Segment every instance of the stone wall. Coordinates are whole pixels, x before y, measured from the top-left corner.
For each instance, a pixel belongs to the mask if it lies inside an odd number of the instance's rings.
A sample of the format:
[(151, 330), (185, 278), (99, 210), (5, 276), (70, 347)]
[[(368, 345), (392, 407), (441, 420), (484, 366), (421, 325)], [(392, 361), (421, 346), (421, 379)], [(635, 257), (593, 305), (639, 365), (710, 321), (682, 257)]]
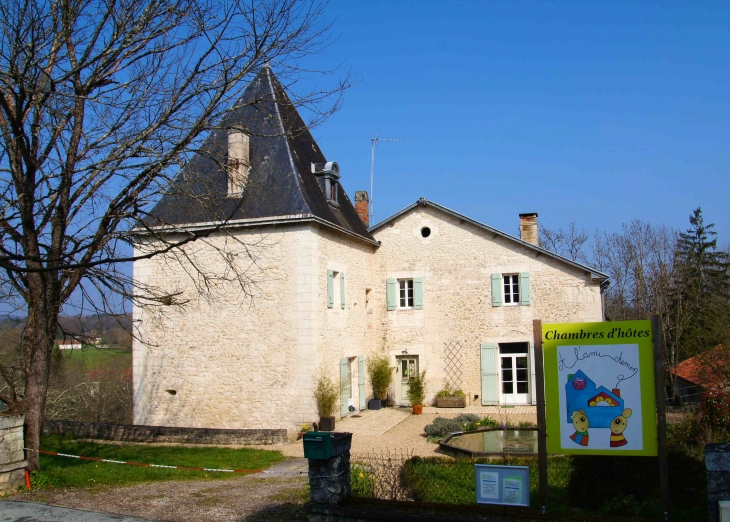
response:
[(218, 429), (174, 427), (73, 422), (63, 421), (44, 421), (43, 432), (47, 434), (71, 434), (77, 437), (104, 440), (136, 442), (180, 443), (197, 444), (238, 445), (264, 445), (282, 443), (287, 441), (287, 431), (283, 429)]
[(24, 415), (8, 415), (6, 416), (0, 416), (0, 495), (13, 493), (17, 488), (25, 484), (25, 470), (28, 464), (24, 454), (24, 436), (23, 431)]
[[(315, 421), (311, 397), (313, 371), (316, 367), (316, 335), (312, 322), (319, 265), (315, 248), (317, 235), (310, 224), (272, 228), (240, 229), (229, 234), (222, 232), (190, 245), (187, 253), (209, 278), (203, 282), (190, 261), (179, 256), (160, 256), (135, 263), (134, 272), (138, 281), (167, 289), (183, 306), (164, 306), (154, 302), (144, 308), (136, 307), (133, 312), (139, 339), (135, 339), (133, 350), (134, 384), (134, 424), (215, 428), (285, 428), (294, 434), (302, 423)], [(230, 262), (245, 276), (245, 286), (233, 279)]]
[[(559, 322), (602, 321), (600, 286), (592, 281), (588, 273), (483, 229), (432, 207), (420, 206), (379, 229), (373, 234), (382, 243), (375, 257), (374, 308), (375, 317), (372, 335), (377, 341), (376, 349), (390, 354), (394, 358), (405, 350), (412, 355), (418, 355), (421, 369), (427, 369), (428, 389), (427, 402), (431, 402), (444, 383), (444, 343), (456, 340), (462, 344), (463, 389), (472, 403), (480, 404), (474, 395), (481, 395), (480, 348), (481, 343), (531, 342), (533, 338), (532, 319), (542, 319), (544, 323)], [(531, 283), (531, 305), (492, 307), (491, 274), (530, 272)], [(386, 310), (386, 279), (423, 277), (423, 310)], [(424, 238), (420, 232), (423, 227), (430, 228), (430, 235)]]

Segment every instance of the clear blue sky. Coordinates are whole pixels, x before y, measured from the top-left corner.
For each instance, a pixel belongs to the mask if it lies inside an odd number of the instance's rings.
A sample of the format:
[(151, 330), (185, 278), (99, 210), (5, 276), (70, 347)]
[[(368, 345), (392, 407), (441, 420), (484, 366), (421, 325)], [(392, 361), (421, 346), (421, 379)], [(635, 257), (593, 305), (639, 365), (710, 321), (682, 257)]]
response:
[(325, 53), (311, 60), (312, 65), (349, 67), (362, 80), (347, 92), (343, 109), (313, 132), (328, 159), (339, 162), (344, 186), (352, 198), (355, 190), (369, 190), (370, 140), (377, 131), (381, 137), (402, 137), (403, 142), (385, 142), (376, 149), (375, 218), (377, 222), (423, 196), (511, 234), (517, 234), (518, 212), (538, 211), (540, 222), (554, 229), (574, 221), (588, 230), (614, 230), (633, 218), (686, 229), (690, 212), (701, 205), (707, 222), (715, 222), (721, 244), (730, 242), (730, 216), (727, 210), (730, 191), (730, 51), (730, 2), (586, 2), (370, 1), (332, 0), (328, 8), (338, 38)]

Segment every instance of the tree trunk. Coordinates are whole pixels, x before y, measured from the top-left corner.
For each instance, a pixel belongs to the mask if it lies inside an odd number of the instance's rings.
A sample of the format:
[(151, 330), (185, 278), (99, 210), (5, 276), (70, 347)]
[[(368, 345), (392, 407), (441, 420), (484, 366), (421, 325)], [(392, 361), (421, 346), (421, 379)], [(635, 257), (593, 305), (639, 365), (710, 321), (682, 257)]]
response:
[(12, 408), (16, 412), (25, 414), (25, 447), (29, 449), (26, 453), (29, 470), (39, 470), (39, 461), (40, 437), (44, 418), (46, 399), (50, 374), (52, 353), (58, 322), (60, 307), (56, 305), (49, 306), (50, 302), (57, 302), (57, 299), (43, 298), (54, 292), (39, 292), (38, 298), (32, 299), (28, 306), (28, 319), (22, 340), (22, 345), (26, 375), (23, 399)]

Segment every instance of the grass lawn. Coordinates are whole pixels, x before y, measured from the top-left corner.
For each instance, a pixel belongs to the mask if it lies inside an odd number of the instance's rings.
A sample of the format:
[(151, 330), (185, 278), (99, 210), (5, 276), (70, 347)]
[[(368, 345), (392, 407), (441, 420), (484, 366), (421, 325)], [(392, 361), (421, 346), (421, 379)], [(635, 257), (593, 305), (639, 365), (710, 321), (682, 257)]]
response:
[(132, 368), (132, 350), (100, 349), (91, 347), (87, 348), (61, 351), (63, 357), (68, 359), (81, 361), (90, 369), (96, 369), (107, 366), (113, 363), (115, 367), (124, 368)]
[[(229, 469), (263, 470), (273, 464), (284, 460), (283, 455), (277, 451), (244, 448), (194, 447), (102, 444), (84, 441), (61, 435), (46, 435), (41, 438), (41, 450), (82, 456), (160, 465)], [(222, 479), (242, 475), (237, 473), (194, 471), (145, 467), (92, 461), (40, 454), (41, 471), (32, 473), (32, 485), (39, 488), (56, 487), (67, 487), (114, 486), (153, 481), (203, 479)]]

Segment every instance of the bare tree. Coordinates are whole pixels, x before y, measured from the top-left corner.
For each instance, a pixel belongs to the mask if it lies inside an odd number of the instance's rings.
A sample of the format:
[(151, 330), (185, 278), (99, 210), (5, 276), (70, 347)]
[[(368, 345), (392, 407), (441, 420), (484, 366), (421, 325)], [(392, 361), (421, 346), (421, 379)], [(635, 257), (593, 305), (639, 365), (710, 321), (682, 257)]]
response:
[[(165, 252), (190, 259), (188, 246), (212, 231), (169, 230), (146, 243), (156, 247), (132, 250), (136, 227), (190, 158), (258, 69), (268, 62), (291, 85), (304, 71), (298, 61), (326, 46), (329, 26), (322, 22), (323, 6), (316, 0), (117, 0), (6, 0), (0, 3), (0, 243), (1, 292), (18, 300), (28, 319), (22, 336), (22, 385), (8, 378), (0, 399), (10, 405), (9, 411), (26, 414), (26, 445), (38, 450), (48, 386), (52, 350), (63, 305), (77, 295), (85, 303), (101, 298), (100, 309), (115, 308), (110, 292), (130, 296), (131, 277), (119, 264)], [(313, 110), (313, 119), (318, 122), (339, 105), (339, 95), (348, 83), (347, 78), (331, 90), (317, 90), (295, 100)], [(175, 295), (161, 295), (150, 288), (137, 294), (169, 305)], [(39, 468), (38, 453), (28, 453), (31, 470)], [(245, 274), (225, 275), (247, 285)]]
[(540, 245), (544, 248), (574, 261), (581, 262), (587, 262), (587, 258), (583, 250), (583, 248), (588, 239), (588, 235), (584, 228), (578, 229), (575, 222), (571, 222), (568, 229), (565, 231), (561, 228), (554, 230), (541, 226), (539, 230), (540, 238)]

